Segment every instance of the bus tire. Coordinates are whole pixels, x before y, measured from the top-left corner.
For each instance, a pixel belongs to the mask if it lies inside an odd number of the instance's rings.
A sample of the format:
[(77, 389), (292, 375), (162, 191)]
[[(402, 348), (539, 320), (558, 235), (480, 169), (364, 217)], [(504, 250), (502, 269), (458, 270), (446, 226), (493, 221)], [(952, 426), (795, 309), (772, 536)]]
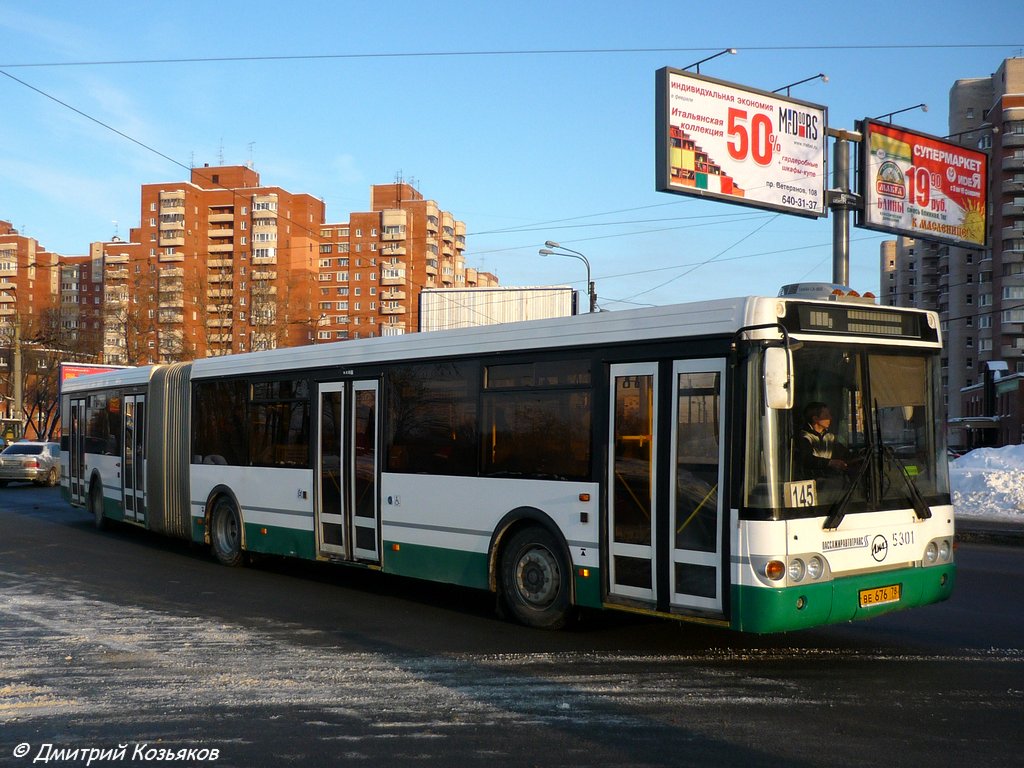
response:
[(107, 522), (104, 513), (104, 502), (101, 483), (97, 482), (93, 482), (90, 486), (88, 498), (88, 509), (92, 513), (95, 527), (99, 530), (106, 529)]
[(243, 562), (241, 522), (236, 506), (230, 499), (221, 496), (214, 504), (211, 514), (210, 523), (210, 538), (212, 552), (221, 564), (231, 567), (239, 566)]
[(500, 562), (500, 584), (502, 600), (506, 608), (520, 623), (534, 628), (559, 629), (565, 626), (571, 614), (571, 573), (562, 548), (555, 536), (545, 529), (537, 526), (531, 526), (515, 532), (502, 550)]

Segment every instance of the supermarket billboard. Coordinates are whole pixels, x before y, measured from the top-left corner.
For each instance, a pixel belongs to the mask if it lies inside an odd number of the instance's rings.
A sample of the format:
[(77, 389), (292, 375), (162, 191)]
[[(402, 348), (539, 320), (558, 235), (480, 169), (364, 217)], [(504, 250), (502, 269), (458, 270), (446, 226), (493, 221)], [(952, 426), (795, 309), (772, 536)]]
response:
[(863, 137), (860, 170), (860, 183), (864, 204), (856, 219), (858, 226), (911, 237), (976, 248), (986, 245), (987, 177), (987, 155), (983, 152), (963, 147), (943, 139), (874, 120), (864, 120), (861, 127)]
[(826, 107), (667, 67), (657, 71), (656, 114), (656, 188), (660, 191), (708, 198), (809, 217), (821, 217), (827, 214), (826, 186), (827, 180), (827, 112)]

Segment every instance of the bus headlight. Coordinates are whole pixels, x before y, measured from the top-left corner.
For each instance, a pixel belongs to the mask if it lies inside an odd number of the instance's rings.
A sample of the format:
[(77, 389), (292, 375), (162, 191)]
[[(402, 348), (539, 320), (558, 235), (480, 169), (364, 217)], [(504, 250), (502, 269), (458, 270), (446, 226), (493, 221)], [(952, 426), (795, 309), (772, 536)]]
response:
[(952, 545), (949, 539), (943, 539), (939, 545), (939, 559), (943, 562), (950, 562), (952, 555)]
[(938, 544), (934, 541), (930, 541), (926, 547), (924, 555), (926, 563), (930, 565), (935, 563), (938, 558), (939, 550)]
[(807, 573), (812, 580), (816, 580), (820, 579), (824, 572), (824, 563), (821, 557), (815, 555), (808, 560), (807, 567)]
[(803, 560), (799, 558), (794, 558), (790, 560), (788, 572), (790, 581), (793, 583), (798, 583), (803, 580), (803, 579), (806, 574), (806, 566)]

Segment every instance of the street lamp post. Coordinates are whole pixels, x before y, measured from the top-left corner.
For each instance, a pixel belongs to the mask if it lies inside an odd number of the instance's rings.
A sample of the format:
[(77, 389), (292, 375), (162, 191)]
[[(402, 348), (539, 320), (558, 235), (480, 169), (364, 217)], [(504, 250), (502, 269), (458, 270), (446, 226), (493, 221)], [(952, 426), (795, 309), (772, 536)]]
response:
[(824, 83), (828, 83), (829, 79), (827, 75), (823, 73), (819, 73), (817, 74), (797, 81), (773, 90), (773, 93), (778, 93), (785, 90), (787, 98), (790, 94), (790, 89), (793, 87), (816, 80), (820, 80)]
[[(554, 255), (575, 258), (581, 261), (585, 264), (587, 272), (587, 281), (589, 300), (589, 312), (594, 313), (597, 309), (597, 296), (595, 286), (591, 274), (591, 267), (589, 261), (585, 255), (579, 252), (561, 245), (553, 241), (545, 241), (545, 248), (539, 249), (539, 254), (543, 256)], [(565, 254), (558, 251), (566, 251)]]
[(928, 112), (928, 107), (926, 103), (921, 103), (912, 106), (894, 111), (889, 113), (885, 113), (872, 119), (877, 120), (887, 119), (890, 124), (892, 123), (892, 117), (898, 114), (918, 109), (920, 108), (923, 112)]
[(700, 74), (700, 65), (706, 62), (726, 54), (730, 54), (734, 55), (738, 52), (736, 48), (728, 48), (698, 61), (684, 68), (684, 71), (696, 67), (696, 74)]

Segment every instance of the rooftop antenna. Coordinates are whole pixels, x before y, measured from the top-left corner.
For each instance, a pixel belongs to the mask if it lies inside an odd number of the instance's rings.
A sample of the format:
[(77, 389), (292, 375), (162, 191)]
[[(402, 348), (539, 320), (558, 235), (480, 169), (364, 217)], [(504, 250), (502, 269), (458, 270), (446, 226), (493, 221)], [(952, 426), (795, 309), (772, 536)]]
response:
[(113, 220), (112, 223), (114, 227), (114, 233), (111, 241), (117, 240), (119, 236), (119, 224), (117, 220)]
[(254, 166), (253, 161), (253, 151), (255, 144), (254, 140), (248, 143), (249, 155), (249, 168), (253, 169)]
[(218, 153), (218, 164), (223, 167), (224, 164), (224, 153), (223, 138), (221, 138)]

